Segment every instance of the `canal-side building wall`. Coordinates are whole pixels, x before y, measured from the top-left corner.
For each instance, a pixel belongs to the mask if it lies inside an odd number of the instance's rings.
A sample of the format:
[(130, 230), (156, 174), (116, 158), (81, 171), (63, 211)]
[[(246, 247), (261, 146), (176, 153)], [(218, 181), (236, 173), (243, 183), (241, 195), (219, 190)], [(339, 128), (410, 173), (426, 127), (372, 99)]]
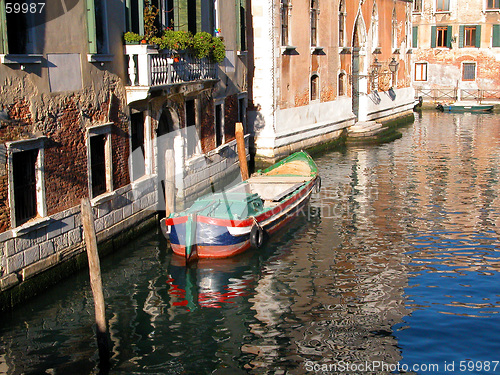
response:
[[(154, 73), (174, 73), (172, 61), (164, 59), (165, 66), (154, 65), (162, 52), (151, 46), (124, 46), (123, 34), (131, 24), (137, 25), (138, 13), (134, 16), (124, 3), (79, 0), (65, 10), (47, 3), (40, 17), (1, 13), (0, 32), (0, 200), (0, 292), (2, 309), (23, 299), (15, 290), (30, 294), (39, 288), (36, 276), (44, 274), (59, 275), (49, 271), (80, 256), (84, 251), (80, 212), (80, 199), (90, 197), (93, 208), (98, 242), (120, 247), (117, 237), (128, 236), (155, 220), (157, 211), (164, 209), (163, 194), (164, 153), (170, 146), (174, 151), (176, 193), (181, 207), (186, 198), (214, 188), (219, 180), (238, 170), (234, 130), (236, 121), (245, 122), (246, 101), (245, 84), (245, 55), (237, 43), (243, 40), (241, 24), (235, 21), (234, 7), (213, 9), (219, 21), (233, 18), (232, 26), (218, 30), (226, 44), (228, 58), (221, 64), (195, 63), (204, 68), (184, 79), (153, 84)], [(198, 12), (194, 30), (215, 30), (212, 24), (206, 25)]]
[[(165, 209), (164, 193), (165, 189), (165, 152), (173, 149), (175, 157), (175, 202), (170, 203), (177, 209), (184, 207), (196, 197), (224, 186), (238, 176), (239, 169), (235, 137), (235, 123), (240, 122), (246, 127), (247, 87), (247, 37), (246, 26), (248, 22), (245, 1), (238, 1), (236, 5), (224, 3), (196, 3), (196, 11), (186, 15), (182, 3), (168, 11), (169, 17), (158, 17), (158, 30), (168, 28), (191, 33), (206, 32), (223, 39), (226, 50), (225, 60), (218, 64), (211, 63), (206, 59), (194, 59), (189, 53), (181, 52), (172, 55), (172, 51), (161, 50), (154, 46), (138, 45), (124, 47), (128, 66), (126, 82), (127, 103), (130, 109), (132, 132), (144, 134), (142, 143), (134, 146), (143, 148), (144, 154), (140, 155), (138, 163), (143, 165), (145, 159), (146, 168), (141, 168), (131, 179), (142, 179), (149, 175), (156, 175), (159, 194), (159, 210)], [(151, 65), (151, 61), (164, 61), (169, 67), (164, 75), (157, 75)], [(167, 13), (164, 2), (152, 2), (159, 8), (159, 16)], [(141, 13), (131, 17), (143, 22)], [(170, 62), (179, 54), (180, 62)], [(128, 31), (141, 31), (128, 28)], [(126, 24), (133, 25), (134, 21)]]
[(432, 0), (415, 0), (413, 4), (413, 31), (412, 80), (417, 94), (427, 101), (451, 102), (457, 99), (487, 100), (500, 98), (498, 91), (500, 84), (500, 5), (498, 1), (474, 0), (440, 1)]
[[(271, 3), (263, 0), (255, 0), (251, 6), (253, 26), (250, 75), (249, 80), (249, 123), (255, 139), (255, 151), (257, 159), (272, 161), (287, 153), (336, 139), (344, 130), (359, 121), (376, 120), (404, 113), (413, 108), (414, 96), (410, 77), (411, 3), (399, 0), (336, 1), (326, 2), (317, 1), (305, 2), (286, 0)], [(399, 65), (395, 74), (390, 73), (389, 66), (393, 59)]]

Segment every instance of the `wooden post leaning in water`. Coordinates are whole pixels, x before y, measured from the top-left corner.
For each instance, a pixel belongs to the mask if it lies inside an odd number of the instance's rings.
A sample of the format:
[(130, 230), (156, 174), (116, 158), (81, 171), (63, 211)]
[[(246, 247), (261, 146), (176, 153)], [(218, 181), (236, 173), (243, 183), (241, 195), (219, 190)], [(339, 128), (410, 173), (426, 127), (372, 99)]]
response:
[(95, 315), (96, 323), (96, 334), (99, 353), (101, 364), (106, 364), (109, 362), (110, 352), (108, 338), (107, 322), (105, 316), (105, 307), (102, 284), (100, 266), (94, 222), (90, 201), (87, 197), (81, 200), (81, 214), (89, 266), (90, 282), (94, 300)]
[(165, 151), (165, 202), (166, 206), (165, 208), (166, 214), (167, 218), (171, 213), (175, 212), (175, 165), (174, 150), (170, 149)]
[(247, 180), (249, 177), (248, 167), (247, 163), (244, 137), (243, 126), (241, 122), (237, 122), (236, 125), (235, 135), (237, 144), (237, 149), (239, 160), (241, 176), (243, 181)]

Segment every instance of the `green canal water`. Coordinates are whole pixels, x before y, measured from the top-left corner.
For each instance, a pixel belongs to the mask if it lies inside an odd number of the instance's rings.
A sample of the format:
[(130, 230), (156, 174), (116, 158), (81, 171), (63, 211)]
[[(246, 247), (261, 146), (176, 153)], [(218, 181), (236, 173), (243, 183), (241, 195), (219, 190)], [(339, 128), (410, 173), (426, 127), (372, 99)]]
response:
[[(409, 126), (400, 130), (404, 136), (389, 144), (351, 147), (343, 152), (331, 152), (316, 158), (322, 178), (322, 192), (313, 196), (308, 210), (258, 251), (252, 250), (233, 259), (201, 262), (186, 269), (156, 231), (146, 234), (101, 262), (112, 348), (110, 374), (238, 374), (389, 373), (484, 374), (500, 373), (500, 339), (498, 334), (500, 291), (499, 227), (500, 221), (500, 117), (496, 115), (447, 114), (425, 111)], [(81, 272), (13, 311), (2, 314), (0, 322), (0, 374), (86, 374), (99, 372), (93, 320), (93, 304), (87, 272)]]

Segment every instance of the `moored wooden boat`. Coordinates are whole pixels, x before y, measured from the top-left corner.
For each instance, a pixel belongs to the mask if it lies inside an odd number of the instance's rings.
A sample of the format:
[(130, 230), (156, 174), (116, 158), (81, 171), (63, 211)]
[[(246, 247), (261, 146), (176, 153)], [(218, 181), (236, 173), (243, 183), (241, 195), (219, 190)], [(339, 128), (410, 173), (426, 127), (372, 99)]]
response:
[(444, 104), (438, 104), (436, 108), (441, 111), (450, 112), (485, 112), (493, 110), (493, 105), (487, 104), (477, 104), (462, 102), (454, 102), (456, 103), (443, 105)]
[(191, 207), (182, 212), (173, 214), (161, 221), (161, 229), (169, 239), (173, 252), (188, 258), (223, 258), (235, 255), (253, 247), (257, 248), (261, 246), (265, 236), (273, 233), (281, 228), (303, 209), (309, 199), (313, 189), (319, 190), (320, 182), (317, 167), (312, 158), (306, 153), (302, 151), (293, 154), (274, 165), (257, 173), (248, 179), (222, 192), (207, 195), (196, 200)]

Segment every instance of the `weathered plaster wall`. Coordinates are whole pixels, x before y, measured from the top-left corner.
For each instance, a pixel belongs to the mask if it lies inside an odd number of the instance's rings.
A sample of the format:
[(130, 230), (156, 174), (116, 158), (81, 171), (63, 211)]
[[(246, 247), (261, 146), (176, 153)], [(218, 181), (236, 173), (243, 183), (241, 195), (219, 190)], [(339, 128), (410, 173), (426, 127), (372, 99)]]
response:
[[(500, 14), (496, 11), (484, 11), (485, 2), (481, 0), (462, 0), (458, 2), (450, 2), (450, 12), (444, 13), (435, 13), (433, 3), (429, 1), (424, 1), (422, 13), (413, 13), (413, 24), (418, 27), (418, 48), (413, 51), (412, 63), (427, 63), (427, 81), (413, 81), (414, 87), (420, 89), (446, 89), (457, 88), (464, 89), (497, 90), (500, 85), (500, 48), (492, 46), (492, 26), (500, 23)], [(459, 30), (461, 25), (481, 25), (481, 41), (480, 48), (461, 48), (459, 44)], [(451, 48), (431, 48), (432, 26), (452, 26), (452, 35)], [(477, 62), (476, 77), (475, 81), (462, 81), (462, 66), (463, 62)], [(414, 66), (411, 73), (414, 74)]]

